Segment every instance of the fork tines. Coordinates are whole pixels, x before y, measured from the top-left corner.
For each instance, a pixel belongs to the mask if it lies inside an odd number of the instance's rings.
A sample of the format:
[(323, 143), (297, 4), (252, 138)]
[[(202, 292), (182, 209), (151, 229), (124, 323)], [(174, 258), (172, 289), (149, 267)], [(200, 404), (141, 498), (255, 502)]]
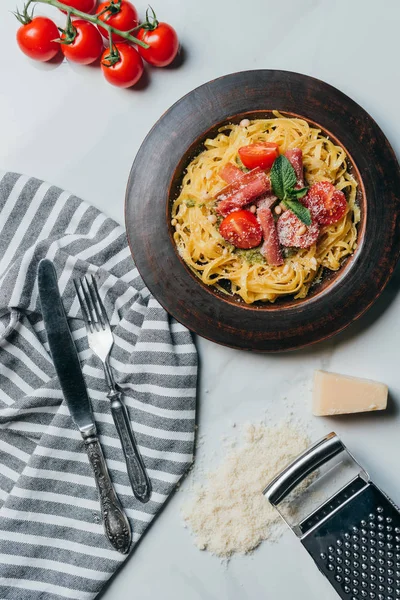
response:
[(90, 283), (86, 275), (78, 280), (74, 278), (74, 283), (76, 291), (85, 323), (91, 332), (103, 330), (110, 327), (106, 311), (100, 297), (95, 277), (92, 274)]

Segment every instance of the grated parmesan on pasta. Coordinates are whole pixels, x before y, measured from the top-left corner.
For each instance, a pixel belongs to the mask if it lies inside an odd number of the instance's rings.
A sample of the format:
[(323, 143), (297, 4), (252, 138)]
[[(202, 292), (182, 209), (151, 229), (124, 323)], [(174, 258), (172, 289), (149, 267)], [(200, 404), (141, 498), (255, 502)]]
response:
[[(355, 251), (357, 236), (357, 225), (360, 220), (360, 209), (357, 203), (357, 184), (350, 171), (345, 150), (302, 119), (285, 117), (273, 110), (274, 118), (252, 120), (245, 126), (231, 124), (221, 127), (216, 137), (205, 141), (203, 151), (190, 162), (183, 178), (181, 190), (171, 209), (171, 218), (176, 220), (174, 238), (179, 254), (192, 271), (204, 284), (213, 286), (224, 294), (238, 295), (248, 304), (259, 301), (274, 302), (278, 297), (291, 295), (295, 298), (305, 298), (313, 282), (319, 279), (324, 270), (337, 271), (345, 258)], [(303, 151), (305, 182), (310, 186), (319, 181), (329, 181), (346, 194), (348, 202), (347, 212), (339, 222), (322, 227), (316, 244), (304, 249), (298, 248), (279, 266), (269, 265), (258, 251), (239, 252), (221, 236), (217, 224), (210, 221), (208, 217), (215, 214), (215, 197), (226, 185), (219, 175), (219, 171), (228, 163), (235, 164), (239, 148), (255, 142), (273, 142), (278, 144), (281, 154), (294, 147)]]
[(283, 423), (275, 427), (268, 427), (262, 424), (244, 426), (244, 443), (241, 447), (230, 450), (220, 465), (206, 476), (206, 481), (194, 491), (191, 498), (183, 506), (182, 513), (185, 523), (191, 530), (197, 547), (223, 558), (228, 558), (236, 553), (244, 554), (250, 552), (266, 539), (277, 539), (282, 531), (279, 515), (261, 493), (271, 479), (308, 445), (308, 438), (291, 424)]

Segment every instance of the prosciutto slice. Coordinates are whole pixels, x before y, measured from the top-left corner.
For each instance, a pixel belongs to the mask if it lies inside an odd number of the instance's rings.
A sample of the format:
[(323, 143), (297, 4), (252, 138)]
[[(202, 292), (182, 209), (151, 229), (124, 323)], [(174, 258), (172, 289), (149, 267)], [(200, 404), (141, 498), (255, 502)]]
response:
[(245, 173), (242, 170), (232, 163), (228, 163), (219, 171), (219, 175), (227, 184), (233, 183), (243, 177)]
[(291, 164), (294, 169), (296, 174), (297, 180), (296, 188), (303, 188), (305, 184), (304, 182), (303, 161), (303, 157), (302, 150), (298, 148), (294, 148), (286, 151), (285, 155)]
[(278, 199), (274, 194), (272, 190), (270, 190), (270, 191), (255, 201), (255, 205), (260, 208), (262, 207), (271, 208), (272, 208), (275, 203), (276, 203)]
[(280, 247), (277, 230), (271, 209), (265, 204), (257, 208), (257, 217), (263, 232), (264, 241), (260, 250), (261, 253), (269, 264), (273, 266), (281, 266), (284, 262)]
[(269, 179), (264, 172), (259, 169), (255, 169), (246, 173), (239, 179), (224, 188), (216, 197), (218, 204), (216, 208), (216, 212), (223, 216), (226, 216), (235, 210), (239, 210), (252, 202), (257, 198), (266, 194), (271, 191), (271, 184)]

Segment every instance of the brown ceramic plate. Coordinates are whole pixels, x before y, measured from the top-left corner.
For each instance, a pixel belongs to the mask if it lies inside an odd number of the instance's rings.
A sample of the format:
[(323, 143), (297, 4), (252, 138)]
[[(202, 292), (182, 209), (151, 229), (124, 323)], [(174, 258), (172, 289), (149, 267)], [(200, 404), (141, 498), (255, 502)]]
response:
[[(290, 350), (323, 340), (342, 330), (367, 310), (382, 292), (392, 274), (400, 253), (399, 219), (400, 215), (400, 168), (390, 144), (374, 120), (355, 102), (338, 90), (319, 80), (304, 75), (283, 71), (261, 70), (237, 73), (214, 80), (192, 91), (169, 109), (156, 124), (143, 142), (132, 167), (126, 193), (126, 225), (129, 243), (138, 269), (150, 291), (165, 309), (179, 321), (198, 334), (215, 342), (238, 348), (267, 352)], [(240, 300), (219, 293), (211, 287), (203, 285), (180, 258), (173, 240), (170, 222), (170, 204), (178, 193), (184, 170), (191, 160), (202, 150), (205, 139), (216, 134), (218, 128), (228, 122), (238, 122), (243, 118), (260, 118), (271, 115), (270, 110), (278, 110), (284, 114), (299, 116), (320, 128), (346, 150), (352, 173), (358, 182), (358, 200), (361, 210), (357, 249), (338, 271), (323, 278), (322, 283), (312, 288), (305, 299), (284, 298), (272, 304), (262, 303), (247, 305)]]

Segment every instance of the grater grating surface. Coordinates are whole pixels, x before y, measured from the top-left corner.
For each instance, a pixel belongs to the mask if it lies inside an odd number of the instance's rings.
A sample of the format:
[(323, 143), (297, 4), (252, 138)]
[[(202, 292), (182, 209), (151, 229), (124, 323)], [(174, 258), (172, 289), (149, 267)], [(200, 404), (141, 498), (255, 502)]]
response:
[(356, 600), (363, 598), (374, 600), (395, 600), (400, 598), (400, 514), (390, 500), (371, 482), (366, 485), (364, 481), (364, 488), (335, 512), (301, 538), (301, 542), (313, 558), (321, 572), (325, 575), (341, 597)]
[[(264, 494), (279, 511), (313, 559), (318, 568), (329, 581), (341, 598), (345, 600), (400, 600), (400, 510), (370, 479), (368, 475), (355, 460), (337, 436), (333, 432), (309, 448), (282, 471), (267, 487)], [(294, 523), (288, 507), (295, 508), (303, 516)], [(315, 490), (318, 498), (322, 489), (325, 499), (315, 504)], [(304, 489), (298, 488), (301, 482)], [(291, 503), (286, 501), (291, 496)]]

